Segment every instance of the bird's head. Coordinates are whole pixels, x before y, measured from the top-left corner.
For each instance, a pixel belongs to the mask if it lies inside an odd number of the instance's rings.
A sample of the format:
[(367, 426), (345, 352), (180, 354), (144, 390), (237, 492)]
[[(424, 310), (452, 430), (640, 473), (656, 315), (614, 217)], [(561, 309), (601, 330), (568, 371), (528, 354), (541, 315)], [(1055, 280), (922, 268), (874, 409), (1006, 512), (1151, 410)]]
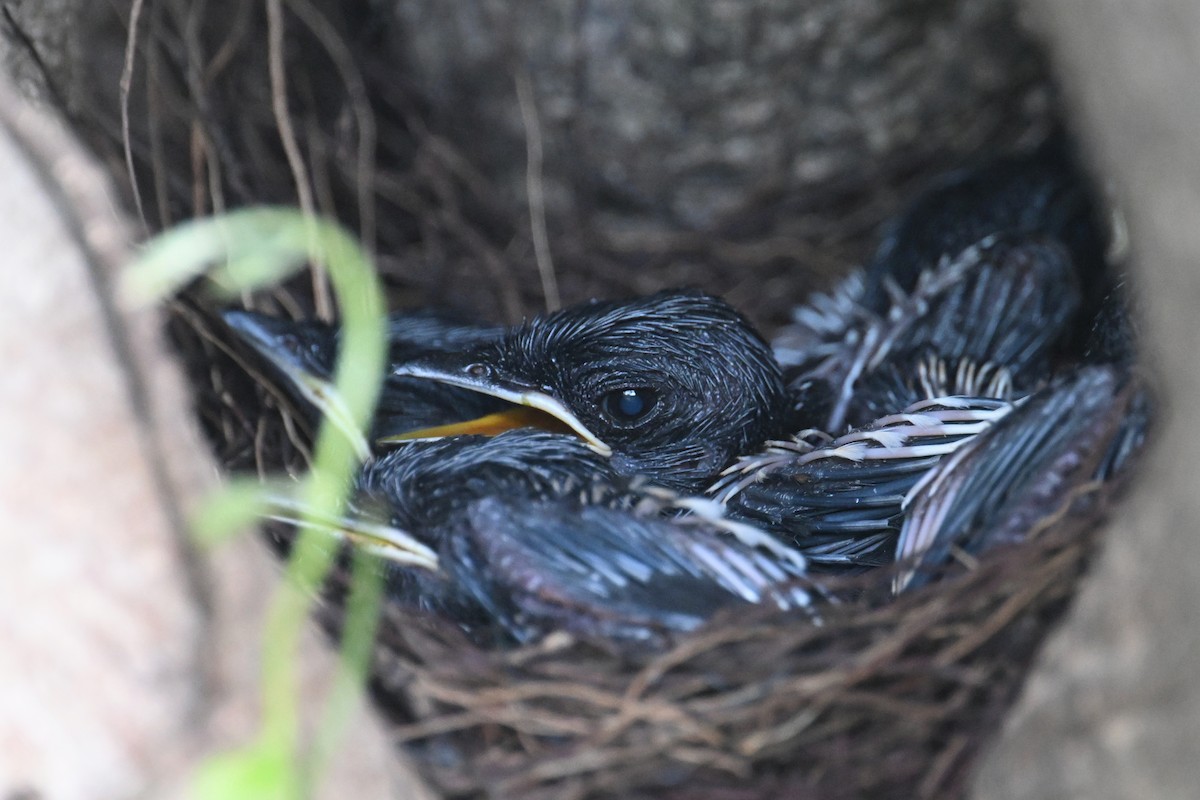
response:
[(495, 342), (456, 353), (440, 353), (399, 365), (393, 374), (422, 377), (496, 396), (514, 404), (514, 411), (463, 424), (415, 432), (402, 438), (422, 438), (470, 433), (493, 433), (519, 425), (573, 430), (598, 452), (611, 456), (614, 469), (623, 474), (645, 476), (662, 485), (687, 490), (699, 489), (738, 455), (780, 433), (787, 406), (780, 369), (765, 341), (739, 313), (720, 299), (703, 293), (674, 291), (627, 302), (598, 302), (574, 307), (531, 320)]

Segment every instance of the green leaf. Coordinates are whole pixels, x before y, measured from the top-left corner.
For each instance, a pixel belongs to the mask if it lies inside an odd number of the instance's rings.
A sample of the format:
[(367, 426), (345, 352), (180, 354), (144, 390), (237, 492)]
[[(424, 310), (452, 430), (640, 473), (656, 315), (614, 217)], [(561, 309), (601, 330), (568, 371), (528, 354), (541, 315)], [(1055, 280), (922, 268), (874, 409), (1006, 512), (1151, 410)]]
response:
[(194, 539), (203, 546), (210, 547), (216, 546), (260, 521), (269, 508), (268, 499), (271, 493), (287, 491), (281, 485), (274, 489), (259, 480), (240, 476), (231, 480), (223, 487), (204, 500), (193, 517), (191, 526)]
[[(321, 424), (314, 447), (312, 470), (298, 486), (297, 505), (303, 512), (283, 581), (272, 596), (263, 645), (263, 702), (262, 745), (214, 758), (198, 773), (194, 789), (199, 799), (276, 798), (290, 800), (301, 795), (306, 780), (316, 780), (363, 689), (382, 588), (379, 569), (362, 569), (358, 559), (347, 615), (344, 655), (326, 713), (326, 728), (318, 734), (320, 757), (316, 768), (299, 774), (298, 647), (312, 600), (333, 564), (337, 551), (313, 522), (341, 517), (355, 470), (364, 454), (361, 433), (373, 410), (381, 384), (386, 355), (384, 308), (378, 277), (356, 241), (337, 225), (287, 209), (257, 207), (180, 225), (151, 241), (123, 276), (121, 291), (128, 301), (143, 304), (164, 299), (206, 273), (220, 293), (237, 294), (280, 281), (307, 262), (325, 266), (341, 311), (342, 335), (333, 386), (339, 397), (339, 425)], [(273, 488), (236, 480), (203, 506), (195, 521), (194, 535), (204, 544), (218, 544), (268, 511)]]
[(172, 228), (149, 242), (135, 261), (122, 275), (121, 294), (133, 304), (144, 305), (165, 299), (211, 269), (220, 268), (223, 285), (234, 291), (251, 290), (282, 279), (302, 265), (307, 256), (318, 255), (314, 230), (329, 224), (306, 218), (295, 210), (276, 208), (249, 208), (210, 218), (191, 221)]
[(302, 796), (301, 775), (286, 749), (274, 746), (258, 745), (246, 750), (214, 756), (204, 763), (193, 778), (191, 793), (192, 800), (299, 800)]
[(344, 735), (356, 706), (361, 700), (369, 670), (374, 639), (378, 624), (384, 588), (384, 571), (377, 559), (363, 552), (355, 552), (354, 557), (354, 577), (346, 607), (346, 624), (343, 631), (342, 659), (315, 746), (315, 769), (318, 774), (325, 770), (334, 757), (339, 739)]

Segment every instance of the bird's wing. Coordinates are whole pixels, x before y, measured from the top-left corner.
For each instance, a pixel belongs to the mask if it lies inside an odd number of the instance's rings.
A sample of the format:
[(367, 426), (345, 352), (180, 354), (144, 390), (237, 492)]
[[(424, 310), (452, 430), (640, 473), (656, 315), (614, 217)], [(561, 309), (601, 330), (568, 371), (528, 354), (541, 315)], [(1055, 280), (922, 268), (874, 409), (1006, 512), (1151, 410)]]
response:
[(872, 425), (815, 446), (803, 442), (779, 443), (764, 453), (746, 458), (730, 469), (712, 491), (731, 516), (761, 525), (803, 552), (813, 564), (843, 567), (874, 566), (891, 560), (904, 500), (909, 491), (941, 460), (1011, 411), (1011, 404), (992, 399), (951, 397), (917, 403), (901, 413), (882, 418)]
[(521, 640), (557, 628), (584, 635), (648, 640), (665, 633), (693, 630), (721, 608), (739, 604), (768, 604), (785, 609), (806, 606), (811, 602), (798, 566), (744, 545), (699, 520), (690, 522), (640, 513), (635, 510), (561, 499), (537, 501), (490, 497), (471, 504), (464, 529), (448, 539), (442, 565), (462, 588)]
[(1052, 240), (1008, 233), (987, 237), (956, 256), (944, 269), (962, 274), (960, 279), (940, 288), (937, 273), (928, 275), (929, 290), (919, 285), (917, 294), (927, 296), (919, 313), (899, 313), (888, 335), (891, 341), (873, 356), (870, 370), (890, 359), (931, 352), (948, 360), (998, 364), (1010, 371), (1018, 384), (1027, 383), (1026, 373), (1044, 370), (1049, 348), (1063, 337), (1079, 306), (1079, 291), (1067, 251)]
[[(924, 273), (912, 295), (900, 299), (857, 355), (840, 392), (841, 404), (834, 407), (831, 424), (861, 425), (883, 413), (928, 396), (929, 387), (917, 379), (918, 364), (934, 357), (948, 364), (951, 377), (964, 365), (1000, 372), (1018, 395), (1032, 391), (1049, 374), (1051, 356), (1073, 333), (1079, 305), (1079, 291), (1066, 249), (1052, 241), (1010, 234), (990, 236), (946, 262), (936, 272)], [(940, 385), (932, 391), (966, 392), (967, 386)]]
[[(861, 309), (846, 311), (854, 305), (849, 297), (828, 301), (826, 312), (803, 315), (805, 329), (822, 332), (799, 337), (787, 379), (796, 402), (804, 406), (803, 415), (819, 428), (835, 432), (868, 423), (871, 419), (916, 401), (944, 394), (968, 394), (979, 386), (956, 380), (965, 370), (991, 374), (1019, 393), (1032, 390), (1049, 371), (1049, 360), (1061, 343), (1072, 335), (1080, 301), (1076, 278), (1067, 251), (1055, 241), (1026, 235), (998, 234), (986, 237), (921, 274), (911, 293), (894, 295), (887, 311), (877, 315)], [(933, 359), (947, 365), (948, 380), (936, 385), (921, 377), (919, 366)]]
[(1085, 367), (1059, 383), (1031, 396), (1008, 416), (942, 463), (913, 492), (897, 548), (897, 559), (914, 561), (914, 571), (897, 578), (897, 589), (917, 587), (929, 581), (931, 570), (944, 565), (955, 549), (975, 555), (995, 545), (1022, 540), (1046, 520), (1065, 510), (1082, 493), (1104, 488), (1104, 483), (1121, 470), (1144, 441), (1150, 412), (1147, 392), (1135, 378), (1116, 367)]
[(1103, 218), (1096, 205), (1090, 182), (1074, 161), (1066, 138), (1058, 133), (1030, 153), (1006, 156), (941, 177), (889, 223), (867, 270), (863, 303), (879, 312), (886, 308), (890, 287), (897, 286), (904, 292), (911, 292), (921, 273), (932, 268), (944, 256), (952, 256), (988, 236), (1004, 230), (1028, 237), (1046, 237), (1064, 245), (1070, 254), (1070, 262), (1088, 288), (1100, 288), (1100, 297), (1105, 291), (1102, 278), (1108, 237)]

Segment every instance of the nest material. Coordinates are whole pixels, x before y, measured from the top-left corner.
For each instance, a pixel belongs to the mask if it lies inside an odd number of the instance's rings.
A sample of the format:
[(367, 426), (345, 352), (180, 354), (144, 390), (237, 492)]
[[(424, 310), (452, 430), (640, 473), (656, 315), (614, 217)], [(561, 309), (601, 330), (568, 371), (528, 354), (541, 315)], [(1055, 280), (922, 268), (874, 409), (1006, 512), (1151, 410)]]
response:
[(991, 555), (975, 568), (886, 606), (853, 605), (837, 609), (818, 627), (803, 619), (753, 611), (727, 614), (661, 653), (628, 653), (562, 636), (511, 652), (480, 652), (449, 627), (389, 609), (382, 626), (374, 669), (376, 692), (391, 699), (396, 741), (407, 746), (432, 784), (452, 797), (593, 798), (710, 798), (716, 800), (771, 798), (930, 798), (962, 795), (976, 754), (998, 727), (1046, 630), (1064, 609), (1094, 546), (1092, 532), (1103, 511), (1097, 496), (1080, 495), (1066, 516), (1047, 522), (1048, 533), (1023, 546)]
[[(1052, 100), (1040, 54), (1019, 28), (1014, 3), (991, 0), (869, 0), (851, 5), (830, 0), (704, 4), (686, 2), (457, 4), (366, 0), (228, 0), (91, 3), (75, 0), (67, 42), (55, 59), (36, 52), (42, 30), (50, 48), (63, 36), (35, 3), (9, 4), (11, 48), (45, 67), (47, 99), (58, 100), (82, 137), (100, 153), (152, 230), (195, 216), (254, 203), (298, 203), (343, 221), (373, 249), (396, 304), (443, 303), (509, 322), (544, 308), (555, 292), (564, 303), (690, 284), (721, 294), (765, 327), (786, 321), (791, 305), (866, 256), (875, 230), (927, 177), (1045, 132)], [(297, 283), (291, 310), (307, 314), (310, 290)]]
[[(681, 221), (679, 200), (636, 202), (604, 180), (605, 161), (630, 143), (574, 150), (577, 116), (555, 116), (545, 103), (562, 100), (564, 69), (585, 89), (587, 69), (621, 52), (576, 50), (562, 63), (560, 28), (525, 39), (511, 33), (539, 24), (495, 9), (498, 44), (464, 38), (462, 64), (441, 57), (423, 65), (405, 60), (431, 24), (419, 4), (286, 2), (272, 18), (271, 3), (165, 0), (147, 5), (81, 3), (74, 8), (79, 39), (62, 59), (41, 59), (49, 92), (105, 160), (152, 231), (186, 218), (249, 203), (301, 201), (346, 223), (372, 245), (395, 305), (438, 302), (514, 320), (546, 303), (549, 266), (564, 302), (691, 283), (725, 295), (763, 325), (784, 321), (789, 306), (868, 253), (876, 226), (926, 177), (1046, 128), (1048, 89), (1009, 4), (978, 0), (842, 2), (811, 0), (767, 27), (810, 56), (810, 72), (779, 74), (822, 102), (811, 119), (774, 109), (775, 141), (789, 141), (786, 125), (796, 125), (794, 169), (782, 177), (713, 157), (708, 174), (698, 167), (686, 115), (640, 142), (665, 168), (655, 175), (660, 197), (675, 197), (673, 181), (709, 174), (712, 203)], [(532, 647), (503, 652), (480, 652), (448, 624), (387, 609), (376, 653), (373, 688), (430, 783), (451, 796), (767, 798), (945, 797), (962, 793), (975, 755), (1001, 722), (1038, 644), (1068, 600), (1091, 552), (1103, 501), (1083, 494), (1040, 535), (889, 605), (863, 602), (832, 611), (822, 625), (754, 610), (726, 614), (661, 653), (630, 652), (554, 636)], [(178, 302), (173, 331), (197, 390), (197, 408), (220, 460), (231, 469), (302, 469), (307, 436), (243, 362), (232, 361), (206, 298), (197, 295)], [(692, 57), (739, 64), (738, 43), (704, 38), (712, 23), (663, 0), (657, 42), (693, 41)], [(322, 277), (313, 274), (250, 301), (303, 317), (324, 306)], [(684, 91), (699, 115), (705, 81), (687, 82), (688, 70), (652, 69), (665, 96)], [(705, 137), (736, 143), (744, 116), (705, 117)], [(706, 80), (725, 101), (738, 96), (738, 74), (714, 70)], [(333, 631), (339, 624), (336, 583), (320, 616)], [(831, 120), (859, 131), (831, 146), (830, 130)], [(693, 160), (682, 164), (666, 156), (685, 139)], [(628, 69), (655, 55), (654, 47), (625, 54)], [(837, 31), (818, 49), (803, 31)], [(450, 41), (463, 22), (456, 17), (437, 36)], [(116, 91), (116, 76), (130, 70), (129, 94)], [(480, 128), (505, 115), (521, 123)], [(560, 24), (563, 9), (546, 4)]]

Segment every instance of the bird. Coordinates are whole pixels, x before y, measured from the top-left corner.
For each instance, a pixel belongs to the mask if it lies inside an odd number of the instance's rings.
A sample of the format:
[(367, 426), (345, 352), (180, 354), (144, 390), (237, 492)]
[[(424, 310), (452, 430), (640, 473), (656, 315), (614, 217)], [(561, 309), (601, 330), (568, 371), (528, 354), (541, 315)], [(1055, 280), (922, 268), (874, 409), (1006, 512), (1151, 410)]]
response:
[(1148, 389), (1138, 375), (1118, 365), (1087, 365), (1062, 376), (1029, 397), (989, 431), (963, 447), (929, 471), (915, 491), (897, 542), (896, 560), (908, 566), (895, 580), (896, 591), (923, 586), (955, 555), (976, 556), (994, 547), (1023, 542), (1068, 512), (1084, 513), (1083, 504), (1100, 505), (1144, 446), (1150, 427), (1153, 407)]
[[(553, 628), (629, 641), (648, 641), (696, 627), (724, 606), (768, 603), (783, 610), (810, 606), (803, 556), (750, 526), (724, 519), (714, 503), (685, 493), (703, 485), (742, 450), (785, 428), (787, 405), (781, 373), (766, 342), (743, 317), (717, 297), (694, 291), (673, 291), (627, 301), (593, 302), (533, 319), (506, 331), (454, 342), (458, 349), (392, 348), (389, 379), (469, 392), (519, 411), (533, 408), (544, 420), (509, 412), (387, 437), (387, 446), (364, 465), (357, 478), (351, 517), (326, 524), (329, 533), (388, 561), (388, 592), (392, 602), (449, 619), (478, 640), (493, 643), (525, 642)], [(295, 336), (296, 323), (281, 323), (266, 349), (279, 361), (280, 340)], [(246, 332), (265, 329), (262, 319), (233, 314), (230, 322)], [(278, 520), (299, 522), (305, 515), (281, 502)], [(329, 354), (329, 328), (320, 328), (325, 337), (315, 352)], [(308, 382), (313, 369), (296, 370)], [(327, 382), (327, 361), (318, 376)], [(314, 352), (293, 346), (284, 352)]]
[[(578, 437), (525, 428), (488, 437), (468, 435), (409, 442), (368, 462), (357, 476), (348, 515), (323, 526), (334, 538), (375, 553), (384, 565), (388, 600), (403, 608), (434, 615), (459, 627), (478, 644), (504, 647), (532, 641), (554, 631), (634, 645), (659, 645), (674, 635), (695, 630), (721, 609), (759, 605), (810, 614), (815, 596), (807, 581), (803, 557), (750, 527), (726, 520), (703, 503), (616, 473), (609, 462)], [(280, 500), (275, 519), (295, 522), (300, 511)]]
[(979, 555), (992, 547), (1019, 541), (1040, 521), (1067, 507), (1083, 488), (1106, 496), (1116, 490), (1146, 443), (1153, 417), (1152, 393), (1129, 362), (1104, 360), (1061, 372), (1033, 393), (1008, 401), (992, 397), (944, 396), (927, 399), (842, 436), (787, 440), (741, 460), (711, 490), (727, 515), (776, 536), (805, 556), (811, 573), (856, 573), (902, 561), (923, 573), (896, 584), (896, 591), (923, 586), (931, 566), (944, 566), (952, 553)]
[(976, 556), (995, 546), (1018, 543), (1038, 534), (1045, 525), (1069, 513), (1096, 515), (1116, 489), (1125, 484), (1152, 431), (1155, 405), (1152, 389), (1137, 366), (1137, 325), (1127, 287), (1118, 281), (1102, 301), (1088, 328), (1080, 363), (1058, 373), (1039, 390), (1022, 399), (1004, 420), (928, 472), (914, 491), (897, 543), (896, 558), (909, 566), (894, 580), (896, 592), (927, 585), (952, 557)]
[[(369, 442), (411, 431), (484, 416), (507, 407), (502, 401), (474, 392), (402, 377), (387, 378), (382, 387), (369, 432), (354, 431), (333, 382), (340, 333), (338, 327), (313, 320), (292, 320), (240, 309), (229, 309), (220, 315), (229, 331), (266, 366), (273, 384), (299, 405), (301, 416), (311, 431), (319, 420), (326, 417), (364, 441), (363, 451), (369, 451)], [(421, 309), (390, 314), (386, 328), (389, 361), (397, 364), (420, 353), (462, 347), (496, 338), (504, 332), (503, 326), (469, 322), (443, 311)]]
[(1039, 388), (1053, 373), (1055, 348), (1076, 326), (1080, 293), (1066, 250), (1045, 239), (991, 234), (951, 258), (931, 259), (935, 266), (920, 275), (910, 294), (896, 293), (887, 314), (875, 314), (847, 296), (816, 298), (796, 319), (812, 344), (805, 354), (792, 355), (788, 375), (797, 410), (805, 409), (813, 427), (744, 457), (709, 489), (738, 518), (767, 528), (806, 554), (817, 571), (858, 571), (891, 563), (912, 491), (938, 463), (1010, 413), (1018, 400)]
[[(1026, 486), (1025, 477), (1043, 470), (1040, 459), (1060, 455), (1103, 433), (1141, 446), (1149, 418), (1144, 386), (1129, 409), (1115, 401), (1111, 383), (1134, 383), (1135, 338), (1125, 292), (1101, 263), (1104, 242), (1087, 183), (1054, 143), (1023, 157), (1005, 157), (977, 171), (943, 178), (886, 227), (884, 239), (867, 269), (800, 307), (775, 344), (795, 404), (812, 422), (811, 428), (744, 457), (709, 489), (732, 516), (769, 530), (804, 553), (815, 571), (860, 571), (918, 557), (937, 562), (962, 532), (915, 533), (913, 519), (937, 487), (960, 484), (969, 474), (988, 475), (996, 486)], [(1048, 441), (1043, 452), (1024, 451), (1019, 444), (1073, 405), (1076, 415), (1060, 428), (1078, 438)], [(999, 509), (987, 506), (976, 516), (989, 522), (970, 541), (985, 544), (1003, 539), (985, 535), (989, 525), (1000, 528)], [(1079, 370), (1103, 364), (1122, 379), (1082, 381)], [(987, 470), (979, 457), (959, 456), (960, 451), (1002, 454), (1004, 469)], [(1017, 492), (1006, 510), (1019, 516), (1023, 494)], [(1099, 397), (1125, 411), (1109, 418)], [(1117, 472), (1116, 465), (1095, 479), (1105, 482)], [(1029, 508), (1041, 502), (1030, 492)]]
[[(531, 319), (510, 329), (453, 325), (437, 319), (394, 317), (391, 326), (388, 376), (370, 436), (382, 447), (406, 440), (499, 432), (529, 426), (577, 435), (606, 457), (618, 474), (643, 476), (668, 489), (697, 491), (742, 453), (784, 433), (792, 423), (782, 373), (766, 341), (742, 315), (718, 297), (694, 290), (671, 290), (632, 300), (589, 302)], [(223, 315), (231, 330), (269, 362), (290, 391), (329, 416), (338, 413), (330, 378), (337, 333), (317, 323), (292, 322), (234, 310)]]

